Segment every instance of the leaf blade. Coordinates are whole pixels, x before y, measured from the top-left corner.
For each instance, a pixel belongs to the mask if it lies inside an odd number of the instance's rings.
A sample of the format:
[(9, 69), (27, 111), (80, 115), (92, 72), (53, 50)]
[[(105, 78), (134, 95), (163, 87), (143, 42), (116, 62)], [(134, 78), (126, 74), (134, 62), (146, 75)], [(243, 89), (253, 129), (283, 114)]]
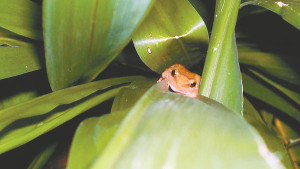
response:
[[(45, 28), (44, 33), (45, 41), (46, 63), (49, 81), (53, 90), (57, 90), (63, 88), (79, 83), (87, 82), (92, 80), (102, 71), (103, 71), (129, 41), (132, 33), (150, 9), (155, 0), (138, 1), (140, 0), (128, 1), (124, 0), (106, 1), (95, 0), (86, 2), (78, 0), (67, 1), (51, 0), (47, 0), (43, 2), (44, 14), (43, 23)], [(56, 25), (60, 25), (58, 30)]]
[(199, 93), (205, 96), (213, 99), (222, 103), (230, 108), (235, 111), (242, 113), (243, 98), (242, 95), (242, 87), (240, 71), (236, 47), (236, 42), (234, 32), (238, 11), (240, 0), (232, 0), (228, 1), (220, 0), (217, 3), (215, 14), (215, 18), (210, 42), (206, 59), (204, 67), (202, 80)]
[[(151, 69), (156, 72), (161, 73), (167, 68), (174, 64), (179, 63), (189, 67), (196, 64), (205, 56), (205, 52), (207, 48), (208, 39), (208, 32), (204, 22), (192, 5), (187, 1), (181, 0), (177, 1), (165, 0), (157, 0), (147, 17), (139, 27), (137, 31), (134, 33), (133, 40), (136, 49), (142, 61)], [(164, 7), (168, 6), (168, 8)]]
[(139, 77), (126, 77), (124, 78), (118, 78), (105, 80), (91, 83), (51, 93), (8, 108), (0, 111), (1, 116), (0, 123), (0, 153), (4, 152), (21, 145), (27, 142), (56, 127), (91, 108), (116, 95), (121, 88), (116, 86), (111, 88), (111, 86), (127, 83), (138, 78)]

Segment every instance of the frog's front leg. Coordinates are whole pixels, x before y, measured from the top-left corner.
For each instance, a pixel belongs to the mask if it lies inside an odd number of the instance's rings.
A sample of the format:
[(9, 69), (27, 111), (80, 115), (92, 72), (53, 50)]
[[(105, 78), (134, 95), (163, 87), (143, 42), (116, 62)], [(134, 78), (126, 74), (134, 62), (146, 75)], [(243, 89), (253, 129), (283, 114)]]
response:
[(157, 83), (161, 82), (164, 78), (162, 76), (157, 82)]

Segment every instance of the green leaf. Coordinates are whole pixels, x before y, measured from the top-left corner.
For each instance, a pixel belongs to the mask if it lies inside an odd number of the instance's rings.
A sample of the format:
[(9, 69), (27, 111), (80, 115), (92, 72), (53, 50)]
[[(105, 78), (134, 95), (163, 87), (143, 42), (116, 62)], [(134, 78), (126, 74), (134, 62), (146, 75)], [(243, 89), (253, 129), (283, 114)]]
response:
[[(256, 73), (251, 75), (249, 75), (245, 73), (241, 74), (243, 75), (244, 89), (246, 93), (274, 107), (298, 121), (300, 121), (299, 100), (299, 93), (294, 92), (278, 84), (277, 84), (266, 77), (252, 70), (251, 71)], [(287, 96), (288, 96), (295, 100), (291, 102), (291, 99), (287, 99), (286, 95)]]
[(123, 88), (120, 91), (115, 98), (112, 106), (111, 111), (112, 113), (120, 111), (123, 112), (123, 111), (133, 107), (140, 97), (143, 96), (146, 91), (154, 84), (155, 84), (156, 80), (151, 79), (144, 79), (140, 81), (135, 81), (130, 84), (130, 85)]
[(43, 39), (42, 30), (42, 20), (41, 16), (42, 14), (41, 7), (35, 3), (29, 0), (1, 0), (0, 13), (0, 27), (2, 27), (17, 34), (27, 37), (32, 39), (41, 40)]
[(271, 0), (245, 0), (245, 2), (241, 4), (241, 7), (243, 7), (250, 4), (253, 5), (258, 5), (276, 13), (289, 23), (298, 29), (300, 29), (300, 2), (297, 0), (283, 0), (279, 1)]
[[(120, 123), (127, 114), (131, 108), (136, 102), (155, 82), (153, 80), (143, 79), (138, 81), (134, 81), (128, 86), (122, 88), (117, 95), (114, 100), (111, 113), (103, 116), (99, 118), (91, 118), (86, 120), (82, 122), (77, 130), (73, 140), (69, 156), (68, 165), (68, 169), (73, 169), (77, 168), (79, 169), (86, 168), (91, 165), (93, 160), (100, 154), (102, 153), (104, 149), (112, 138), (119, 127)], [(82, 154), (86, 154), (83, 158)], [(82, 146), (87, 145), (89, 146)]]
[(154, 6), (147, 17), (134, 34), (133, 41), (136, 49), (140, 57), (145, 64), (154, 71), (161, 73), (167, 68), (174, 64), (179, 63), (188, 66), (194, 65), (204, 58), (207, 49), (208, 37), (208, 32), (204, 22), (197, 12), (189, 2), (185, 0), (179, 0), (175, 1), (169, 0), (157, 0)]
[(108, 65), (121, 51), (124, 46), (129, 42), (131, 34), (146, 15), (152, 6), (154, 0), (130, 0), (132, 1), (122, 0), (107, 1), (99, 0), (90, 1), (74, 0), (65, 1), (57, 0), (45, 0), (43, 3), (43, 19), (46, 57), (46, 63), (49, 81), (53, 90), (57, 90), (63, 88), (79, 83), (83, 83), (93, 80), (99, 73), (105, 69)]
[(0, 111), (0, 153), (4, 152), (28, 142), (46, 132), (53, 129), (58, 126), (93, 107), (116, 95), (121, 88), (113, 85), (120, 85), (140, 78), (136, 77), (126, 77), (124, 78), (118, 78), (99, 81), (62, 90), (48, 94)]
[(190, 98), (179, 94), (169, 92), (165, 81), (155, 85), (149, 90), (145, 94), (135, 105), (126, 117), (110, 143), (99, 157), (95, 161), (91, 168), (145, 168), (162, 168), (166, 167), (177, 168), (270, 168), (259, 154), (256, 141), (263, 147), (265, 146), (263, 142), (258, 135), (253, 136), (248, 125), (239, 115), (220, 104), (208, 98), (201, 96), (197, 99)]
[(28, 167), (28, 169), (43, 169), (44, 166), (54, 152), (58, 144), (58, 143), (54, 142), (56, 143), (53, 143), (49, 145), (43, 149), (41, 151), (39, 154), (37, 154), (33, 161), (32, 161)]
[(244, 64), (248, 66), (251, 66), (251, 68), (256, 70), (267, 74), (272, 76), (294, 84), (300, 85), (300, 78), (298, 65), (300, 64), (300, 60), (298, 59), (297, 58), (296, 53), (294, 56), (287, 54), (285, 56), (277, 55), (278, 54), (262, 51), (257, 47), (250, 44), (240, 43), (238, 43), (238, 49), (239, 59), (240, 63)]
[(117, 130), (121, 122), (127, 113), (129, 111), (120, 111), (118, 112), (114, 112), (110, 114), (100, 117), (96, 117), (88, 119), (82, 122), (76, 131), (72, 144), (69, 156), (68, 163), (68, 169), (77, 169), (88, 168), (96, 157), (103, 152), (104, 149), (112, 138)]
[(11, 78), (4, 79), (0, 81), (0, 110), (19, 104), (32, 99), (39, 96), (50, 92), (49, 84), (47, 79), (46, 76), (45, 72), (40, 71), (36, 71), (36, 72), (29, 73), (24, 75)]
[(200, 88), (200, 94), (213, 99), (225, 105), (235, 111), (242, 113), (243, 98), (242, 95), (242, 87), (240, 71), (237, 53), (234, 32), (239, 6), (240, 0), (218, 0), (216, 6), (215, 16), (213, 28), (211, 38), (203, 72), (202, 76), (202, 80)]
[[(284, 164), (286, 168), (292, 168), (291, 160), (289, 156), (286, 148), (283, 141), (280, 138), (275, 131), (270, 130), (263, 120), (260, 116), (260, 115), (252, 105), (245, 97), (244, 99), (244, 112), (243, 116), (255, 129), (262, 137), (264, 140), (268, 148), (273, 154), (274, 155), (281, 159), (282, 164)], [(274, 161), (272, 161), (272, 163), (275, 169), (278, 164)]]
[(42, 59), (44, 56), (43, 52), (43, 48), (41, 44), (34, 42), (28, 42), (24, 41), (21, 37), (6, 30), (0, 28), (0, 59), (1, 57), (0, 64), (0, 80), (6, 78), (22, 74), (41, 69), (43, 63)]
[(264, 76), (261, 74), (253, 70), (249, 69), (249, 70), (257, 76), (262, 79), (266, 82), (270, 84), (277, 89), (283, 93), (295, 102), (300, 106), (300, 93), (292, 90), (275, 82), (276, 81), (273, 81), (265, 76)]

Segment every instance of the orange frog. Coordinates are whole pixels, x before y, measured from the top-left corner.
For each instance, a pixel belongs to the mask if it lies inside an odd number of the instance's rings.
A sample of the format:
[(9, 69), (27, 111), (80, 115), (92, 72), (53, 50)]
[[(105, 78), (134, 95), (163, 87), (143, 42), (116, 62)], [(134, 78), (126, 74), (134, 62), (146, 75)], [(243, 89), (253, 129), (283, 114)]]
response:
[(180, 64), (175, 64), (168, 68), (162, 73), (162, 77), (157, 81), (157, 83), (163, 80), (164, 78), (167, 82), (167, 87), (171, 89), (173, 91), (191, 97), (196, 97), (198, 94), (200, 86), (201, 76), (192, 72), (191, 72), (182, 65)]

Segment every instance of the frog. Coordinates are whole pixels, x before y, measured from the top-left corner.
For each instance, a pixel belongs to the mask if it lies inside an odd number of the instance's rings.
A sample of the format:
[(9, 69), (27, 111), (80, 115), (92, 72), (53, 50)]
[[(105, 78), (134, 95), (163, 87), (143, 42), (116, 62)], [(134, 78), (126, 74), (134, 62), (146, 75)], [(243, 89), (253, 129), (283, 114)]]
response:
[(161, 78), (156, 82), (158, 83), (162, 81), (162, 80), (166, 80), (168, 85), (167, 88), (171, 91), (173, 92), (182, 94), (186, 96), (194, 98), (198, 96), (199, 88), (200, 88), (201, 76), (195, 73), (191, 72), (182, 65), (180, 64), (175, 64), (163, 71)]

